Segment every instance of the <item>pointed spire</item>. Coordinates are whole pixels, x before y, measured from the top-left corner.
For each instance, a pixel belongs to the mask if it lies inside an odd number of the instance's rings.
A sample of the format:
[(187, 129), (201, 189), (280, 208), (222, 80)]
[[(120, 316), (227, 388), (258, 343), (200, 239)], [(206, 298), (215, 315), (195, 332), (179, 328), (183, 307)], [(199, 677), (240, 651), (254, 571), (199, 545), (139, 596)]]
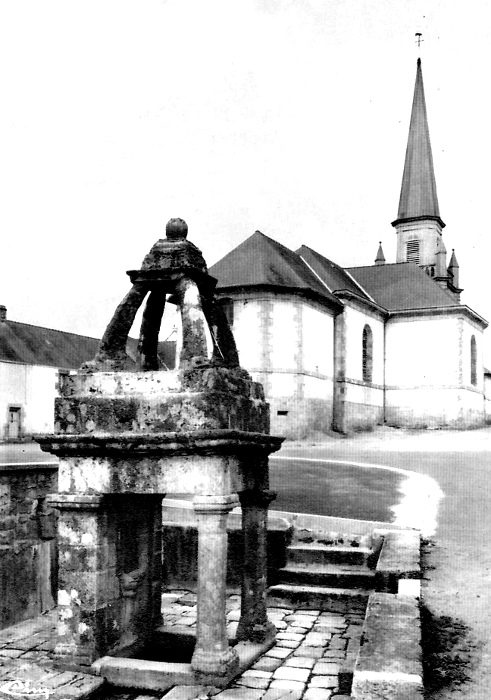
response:
[(455, 254), (455, 250), (452, 248), (452, 253), (448, 268), (448, 274), (450, 275), (452, 284), (458, 291), (459, 285), (459, 265)]
[(385, 264), (386, 260), (383, 251), (381, 242), (380, 240), (379, 245), (379, 246), (375, 260), (375, 265), (381, 265)]
[(454, 268), (459, 268), (459, 265), (456, 257), (455, 250), (456, 249), (452, 249), (452, 253), (449, 265), (449, 269)]
[(430, 140), (421, 67), (421, 59), (417, 58), (417, 69), (410, 125), (400, 197), (397, 220), (393, 222), (393, 226), (402, 221), (422, 219), (436, 219), (443, 228), (444, 224), (440, 217)]

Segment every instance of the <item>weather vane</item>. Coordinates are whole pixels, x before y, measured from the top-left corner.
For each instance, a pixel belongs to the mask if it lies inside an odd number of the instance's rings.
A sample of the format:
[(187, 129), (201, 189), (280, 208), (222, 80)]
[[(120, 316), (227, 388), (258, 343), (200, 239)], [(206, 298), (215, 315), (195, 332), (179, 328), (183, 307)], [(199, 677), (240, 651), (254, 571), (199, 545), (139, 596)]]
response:
[(422, 39), (422, 33), (420, 32), (416, 32), (415, 34), (416, 40), (418, 47), (420, 50), (421, 42), (425, 40)]

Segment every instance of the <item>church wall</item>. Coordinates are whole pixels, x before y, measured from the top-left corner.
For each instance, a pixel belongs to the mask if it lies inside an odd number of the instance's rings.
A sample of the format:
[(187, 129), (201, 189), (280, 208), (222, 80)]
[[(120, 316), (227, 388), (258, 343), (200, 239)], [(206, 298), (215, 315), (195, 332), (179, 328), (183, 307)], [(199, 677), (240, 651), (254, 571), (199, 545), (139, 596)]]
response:
[[(383, 422), (384, 408), (384, 321), (381, 315), (353, 302), (347, 302), (342, 317), (337, 318), (336, 361), (336, 387), (335, 428), (343, 433), (355, 430), (366, 430)], [(371, 361), (372, 377), (370, 382), (363, 380), (363, 330), (368, 324), (372, 335), (372, 350)]]
[[(463, 428), (482, 424), (484, 419), (484, 403), (482, 379), (482, 328), (476, 323), (471, 322), (464, 314), (453, 315), (434, 314), (423, 317), (393, 318), (387, 323), (386, 338), (386, 421), (389, 425), (405, 427), (450, 427)], [(476, 385), (471, 384), (471, 335), (476, 337)]]
[(332, 428), (333, 376), (333, 336), (334, 312), (318, 303), (295, 295), (266, 292), (249, 292), (234, 295), (233, 323), (232, 328), (238, 349), (241, 365), (250, 372), (254, 379), (262, 383), (271, 408), (271, 432), (293, 438), (299, 438), (316, 431), (326, 432)]
[(484, 379), (485, 409), (485, 422), (490, 425), (491, 421), (491, 374), (485, 372)]
[[(54, 400), (57, 395), (58, 370), (56, 368), (16, 363), (0, 362), (0, 440), (23, 438), (37, 433), (54, 432)], [(14, 421), (18, 427), (14, 426)]]

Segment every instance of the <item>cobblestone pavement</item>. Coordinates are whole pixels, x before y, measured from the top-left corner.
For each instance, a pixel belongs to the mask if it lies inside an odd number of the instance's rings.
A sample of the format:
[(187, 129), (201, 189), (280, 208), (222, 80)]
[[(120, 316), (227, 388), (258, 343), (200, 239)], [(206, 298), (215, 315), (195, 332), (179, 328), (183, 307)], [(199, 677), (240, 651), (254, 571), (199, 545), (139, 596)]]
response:
[[(153, 694), (126, 693), (110, 687), (101, 688), (103, 700), (144, 700), (152, 698), (164, 698), (168, 700), (190, 700), (214, 696), (220, 700), (345, 700), (349, 697), (339, 685), (340, 678), (343, 686), (343, 672), (352, 668), (359, 644), (364, 616), (363, 611), (346, 613), (299, 609), (269, 608), (268, 616), (278, 630), (276, 644), (262, 656), (228, 688), (222, 691), (201, 686), (177, 686), (163, 693)], [(53, 612), (0, 632), (0, 700), (28, 697), (38, 700), (76, 700), (95, 692), (101, 684), (101, 679), (86, 674), (56, 670), (52, 663), (52, 650), (55, 631), (55, 613)], [(164, 592), (162, 609), (165, 628), (176, 632), (192, 629), (196, 623), (196, 594), (184, 590)], [(240, 614), (240, 595), (229, 595), (227, 602), (227, 618), (229, 638), (234, 637)]]

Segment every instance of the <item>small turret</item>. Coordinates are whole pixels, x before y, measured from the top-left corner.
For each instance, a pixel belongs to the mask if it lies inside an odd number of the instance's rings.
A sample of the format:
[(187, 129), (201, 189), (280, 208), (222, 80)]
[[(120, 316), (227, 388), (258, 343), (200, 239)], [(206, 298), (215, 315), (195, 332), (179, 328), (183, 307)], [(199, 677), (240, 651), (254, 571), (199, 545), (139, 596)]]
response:
[(442, 237), (440, 236), (437, 240), (436, 260), (435, 271), (435, 276), (436, 280), (441, 281), (445, 280), (445, 285), (446, 287), (447, 274), (446, 257), (447, 253), (445, 245)]
[(455, 250), (452, 248), (452, 253), (450, 261), (448, 268), (448, 273), (450, 277), (450, 281), (453, 287), (457, 289), (459, 288), (459, 265), (455, 254)]
[(380, 240), (379, 245), (379, 246), (375, 260), (375, 265), (381, 265), (385, 264), (386, 260), (383, 251), (381, 242)]

